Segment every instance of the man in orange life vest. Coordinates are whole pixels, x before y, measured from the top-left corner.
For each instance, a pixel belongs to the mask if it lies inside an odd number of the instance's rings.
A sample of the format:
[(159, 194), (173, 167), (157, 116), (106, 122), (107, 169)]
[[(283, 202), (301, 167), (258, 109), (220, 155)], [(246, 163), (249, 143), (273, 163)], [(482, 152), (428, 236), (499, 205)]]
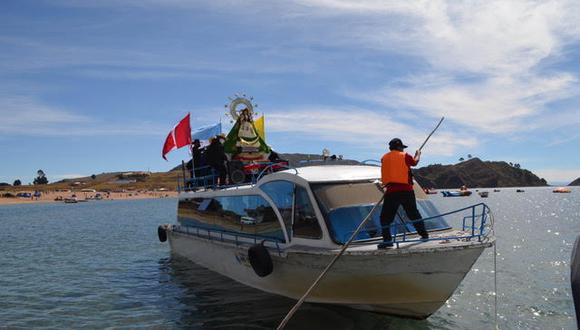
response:
[[(385, 190), (385, 197), (380, 218), (383, 229), (383, 243), (379, 244), (379, 248), (393, 247), (392, 237), (389, 228), (397, 213), (398, 208), (402, 205), (409, 219), (414, 220), (423, 219), (416, 205), (416, 200), (413, 188), (413, 180), (410, 167), (417, 165), (420, 159), (420, 152), (418, 149), (414, 157), (403, 151), (406, 147), (399, 138), (394, 138), (389, 143), (390, 152), (385, 154), (381, 160), (381, 180)], [(412, 222), (415, 228), (422, 239), (428, 239), (428, 234), (423, 221)]]

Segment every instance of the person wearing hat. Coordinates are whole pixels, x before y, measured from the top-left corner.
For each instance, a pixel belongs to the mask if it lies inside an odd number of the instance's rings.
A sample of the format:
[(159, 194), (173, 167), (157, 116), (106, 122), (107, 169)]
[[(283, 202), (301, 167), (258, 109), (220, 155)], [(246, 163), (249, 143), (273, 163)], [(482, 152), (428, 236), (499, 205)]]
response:
[(195, 139), (192, 143), (190, 147), (192, 158), (186, 165), (186, 168), (190, 170), (191, 178), (200, 177), (201, 175), (200, 167), (204, 166), (205, 160), (203, 159), (205, 150), (201, 146), (200, 139)]
[(227, 170), (225, 164), (227, 160), (222, 141), (225, 141), (225, 137), (218, 135), (211, 139), (210, 145), (206, 148), (206, 162), (216, 173), (218, 177), (217, 185), (225, 185), (226, 183)]
[[(394, 138), (389, 143), (390, 152), (386, 153), (381, 160), (381, 178), (382, 184), (385, 190), (385, 196), (381, 213), (380, 218), (383, 229), (383, 243), (379, 244), (379, 248), (393, 247), (392, 236), (390, 230), (390, 226), (396, 216), (398, 208), (402, 205), (407, 215), (410, 220), (418, 220), (423, 218), (417, 208), (415, 195), (413, 188), (413, 181), (411, 167), (417, 165), (420, 159), (420, 151), (417, 150), (414, 157), (404, 151), (407, 146), (398, 138)], [(429, 236), (423, 221), (414, 221), (413, 224), (422, 240), (426, 240)]]

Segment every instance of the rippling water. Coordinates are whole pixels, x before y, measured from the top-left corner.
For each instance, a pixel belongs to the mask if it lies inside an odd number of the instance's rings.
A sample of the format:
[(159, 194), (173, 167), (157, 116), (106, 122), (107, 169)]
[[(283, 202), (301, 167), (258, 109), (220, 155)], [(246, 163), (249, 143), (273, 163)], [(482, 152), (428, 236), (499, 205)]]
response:
[[(49, 204), (0, 206), (0, 328), (130, 328), (269, 329), (275, 327), (292, 305), (293, 301), (249, 288), (170, 254), (168, 245), (158, 242), (156, 232), (157, 224), (174, 222), (176, 211), (176, 199), (133, 201), (106, 201), (75, 204)], [(568, 329), (576, 327), (569, 283), (570, 255), (576, 234), (580, 234), (580, 189), (576, 188), (571, 194), (554, 194), (547, 188), (526, 188), (526, 193), (516, 193), (514, 189), (505, 189), (485, 199), (475, 196), (463, 198), (447, 198), (432, 196), (433, 201), (443, 212), (485, 200), (495, 213), (498, 255), (497, 260), (498, 276), (499, 324), (502, 328)], [(288, 328), (299, 329), (488, 329), (493, 327), (493, 252), (487, 249), (462, 284), (445, 306), (425, 321), (409, 320), (325, 305), (305, 304), (290, 323)]]

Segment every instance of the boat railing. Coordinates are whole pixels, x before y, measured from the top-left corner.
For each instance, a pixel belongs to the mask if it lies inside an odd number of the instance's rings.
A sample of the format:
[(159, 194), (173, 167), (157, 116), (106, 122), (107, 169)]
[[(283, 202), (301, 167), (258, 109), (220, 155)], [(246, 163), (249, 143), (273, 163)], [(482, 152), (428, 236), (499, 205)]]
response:
[(288, 169), (293, 170), (298, 174), (298, 170), (294, 167), (288, 166), (286, 162), (261, 162), (256, 164), (261, 170), (243, 174), (248, 177), (242, 182), (232, 184), (218, 185), (218, 174), (211, 166), (204, 166), (193, 168), (193, 174), (198, 173), (202, 173), (201, 175), (197, 176), (191, 174), (191, 170), (189, 176), (183, 167), (181, 175), (178, 174), (177, 181), (178, 191), (194, 191), (202, 189), (222, 189), (233, 188), (257, 183), (263, 176), (279, 171)]
[(230, 231), (222, 229), (210, 228), (203, 226), (189, 225), (185, 226), (179, 225), (173, 225), (173, 231), (184, 234), (193, 235), (211, 240), (217, 240), (221, 242), (234, 242), (236, 246), (247, 245), (253, 245), (265, 242), (265, 245), (271, 245), (271, 247), (275, 248), (279, 255), (282, 255), (282, 250), (279, 243), (285, 243), (280, 239), (263, 236)]
[[(182, 173), (177, 178), (177, 183), (178, 191), (194, 191), (202, 189), (222, 189), (233, 188), (243, 186), (250, 184), (256, 184), (263, 176), (282, 170), (293, 170), (295, 174), (299, 174), (297, 167), (289, 166), (286, 161), (280, 162), (262, 162), (254, 164), (259, 166), (259, 171), (249, 173), (245, 173), (247, 179), (240, 183), (221, 185), (217, 185), (218, 173), (210, 166), (203, 166), (194, 168), (193, 171), (184, 169), (186, 165), (182, 164)], [(340, 160), (308, 160), (299, 162), (303, 166), (305, 162), (310, 163), (331, 164), (334, 162), (340, 162)], [(363, 165), (372, 165), (368, 163), (375, 163), (380, 166), (380, 161), (371, 159), (361, 162)], [(202, 174), (197, 176), (191, 174), (200, 173)], [(251, 163), (247, 165), (253, 165)]]
[[(463, 240), (469, 241), (475, 239), (480, 241), (488, 236), (491, 232), (493, 224), (489, 221), (490, 217), (490, 208), (484, 203), (479, 203), (470, 206), (429, 217), (416, 220), (404, 220), (398, 215), (400, 222), (393, 222), (388, 228), (385, 226), (380, 230), (391, 230), (391, 234), (394, 228), (393, 243), (398, 246), (402, 243), (416, 242), (435, 241)], [(423, 239), (414, 232), (408, 232), (408, 224), (412, 224), (422, 222), (426, 224), (430, 221), (440, 220), (442, 217), (450, 227), (448, 229), (459, 229), (449, 235), (445, 235), (431, 236), (427, 239)], [(374, 239), (365, 239), (354, 241), (358, 243), (369, 243), (377, 240), (376, 236)], [(351, 231), (348, 235), (348, 238), (355, 232)]]
[(376, 166), (380, 166), (381, 162), (380, 160), (372, 159), (362, 160), (361, 164), (366, 165)]
[[(217, 184), (217, 180), (218, 176), (216, 171), (210, 166), (205, 166), (195, 167), (193, 170), (194, 175), (190, 175), (189, 179), (184, 168), (182, 168), (182, 175), (178, 175), (177, 179), (178, 181), (178, 191), (192, 191), (203, 188), (215, 188)], [(195, 177), (195, 173), (201, 174)]]
[(298, 170), (294, 167), (288, 166), (290, 165), (285, 165), (281, 163), (269, 163), (265, 168), (264, 167), (255, 178), (255, 180), (253, 177), (253, 183), (256, 183), (265, 175), (273, 173), (275, 168), (278, 167), (277, 172), (281, 169), (285, 169), (294, 170), (296, 175), (298, 174)]

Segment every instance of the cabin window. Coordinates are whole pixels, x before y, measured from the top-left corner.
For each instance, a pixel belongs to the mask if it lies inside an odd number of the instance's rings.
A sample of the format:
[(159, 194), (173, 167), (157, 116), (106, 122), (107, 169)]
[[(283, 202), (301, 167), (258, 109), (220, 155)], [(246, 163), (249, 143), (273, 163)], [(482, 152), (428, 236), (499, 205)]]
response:
[(181, 224), (187, 226), (201, 227), (211, 229), (248, 234), (268, 238), (273, 238), (280, 241), (284, 241), (283, 231), (271, 205), (262, 197), (258, 195), (249, 195), (245, 196), (223, 196), (211, 198), (198, 198), (190, 200), (179, 201), (178, 218)]
[(292, 214), (294, 191), (294, 183), (287, 181), (277, 180), (279, 181), (271, 181), (260, 186), (260, 189), (271, 198), (281, 215), (289, 237), (292, 237)]
[[(382, 195), (373, 182), (355, 182), (353, 183), (318, 184), (312, 184), (311, 186), (324, 217), (332, 237), (335, 242), (342, 244), (346, 242), (354, 232), (363, 219), (368, 215), (375, 203), (379, 201)], [(379, 206), (357, 236), (355, 240), (368, 239), (382, 236), (382, 229), (380, 218), (381, 206)], [(404, 232), (411, 233), (416, 232), (401, 206), (399, 213), (405, 222), (403, 222), (397, 215), (390, 229), (393, 235)], [(418, 208), (421, 214), (425, 218), (440, 214), (430, 201), (418, 200)], [(443, 218), (436, 218), (425, 222), (427, 230), (437, 230), (450, 228)]]
[(293, 236), (307, 238), (322, 238), (322, 232), (307, 190), (300, 186), (296, 186), (295, 195), (293, 230)]

